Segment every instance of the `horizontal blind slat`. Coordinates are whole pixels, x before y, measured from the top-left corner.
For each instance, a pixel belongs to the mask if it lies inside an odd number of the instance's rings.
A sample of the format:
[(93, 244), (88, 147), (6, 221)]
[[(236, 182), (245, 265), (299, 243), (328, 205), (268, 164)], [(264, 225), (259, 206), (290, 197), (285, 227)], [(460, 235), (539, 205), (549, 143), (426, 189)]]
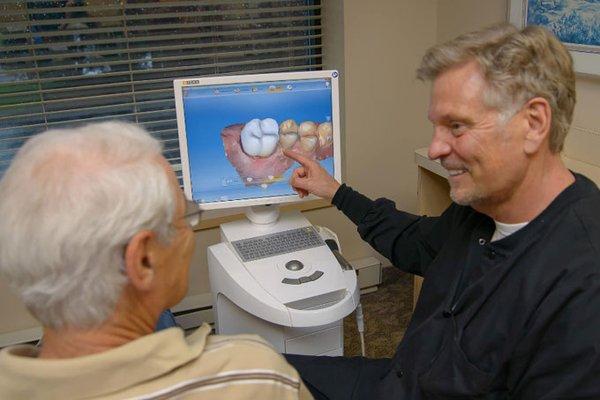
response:
[[(216, 32), (202, 32), (187, 34), (156, 35), (146, 37), (98, 39), (77, 42), (78, 46), (102, 45), (135, 43), (139, 42), (150, 41), (156, 43), (169, 40), (196, 39), (216, 37), (219, 38), (231, 36), (253, 35), (275, 33), (282, 33), (294, 31), (298, 31), (317, 30), (322, 29), (322, 25), (311, 25), (310, 27), (304, 26), (281, 27), (271, 28), (249, 29), (239, 29), (223, 30)], [(40, 50), (49, 48), (50, 44), (33, 44), (29, 45), (11, 45), (10, 50), (20, 51), (27, 50)], [(72, 43), (72, 41), (66, 41), (62, 42), (52, 42), (50, 46), (58, 47)], [(152, 41), (147, 39), (151, 37)]]
[[(311, 46), (298, 46), (294, 47), (278, 48), (259, 50), (249, 50), (226, 52), (213, 53), (205, 55), (201, 54), (197, 55), (175, 56), (163, 57), (156, 57), (151, 59), (152, 62), (159, 62), (179, 60), (220, 58), (236, 56), (244, 56), (246, 57), (257, 54), (264, 54), (300, 50), (309, 50), (320, 49), (323, 45), (315, 45)], [(146, 58), (130, 58), (120, 61), (106, 61), (88, 62), (74, 65), (72, 64), (58, 64), (48, 67), (15, 68), (8, 70), (12, 73), (45, 72), (62, 71), (66, 68), (71, 68), (82, 69), (88, 67), (117, 66), (121, 65), (138, 64), (149, 60)]]
[[(119, 33), (125, 30), (130, 31), (163, 30), (172, 27), (166, 24), (153, 24), (151, 25), (126, 25), (122, 27), (106, 28), (96, 28), (72, 29), (56, 31), (52, 30), (32, 33), (33, 32), (5, 34), (5, 38), (9, 40), (22, 39), (26, 39), (42, 35), (46, 37), (74, 36), (79, 35), (90, 35), (100, 33)], [(241, 26), (247, 24), (260, 24), (289, 23), (299, 21), (304, 21), (308, 22), (321, 18), (319, 16), (311, 17), (297, 16), (299, 17), (276, 17), (257, 19), (231, 20), (219, 21), (217, 24), (211, 21), (207, 22), (202, 22), (182, 24), (184, 28), (214, 28), (217, 32), (220, 27), (237, 26)], [(82, 45), (87, 42), (81, 41)]]
[[(105, 77), (132, 76), (138, 76), (141, 78), (135, 82), (143, 82), (142, 76), (154, 73), (163, 72), (190, 71), (206, 69), (212, 69), (222, 67), (239, 65), (240, 66), (264, 63), (264, 60), (258, 60), (256, 61), (237, 62), (229, 63), (217, 63), (198, 65), (194, 65), (179, 67), (163, 68), (159, 70), (144, 70), (126, 71), (114, 73), (110, 72), (102, 74)], [(76, 76), (57, 77), (36, 79), (35, 82), (39, 83), (43, 83), (61, 81), (68, 81), (84, 79), (89, 79), (89, 77), (87, 76), (76, 75)], [(319, 53), (318, 55), (311, 55), (304, 57), (286, 57), (270, 60), (270, 62), (279, 61), (288, 61), (302, 59), (308, 60), (322, 57)]]
[[(130, 21), (143, 20), (179, 18), (184, 18), (189, 19), (195, 17), (209, 17), (220, 16), (218, 17), (228, 16), (237, 17), (255, 14), (278, 13), (284, 12), (292, 14), (299, 12), (313, 11), (319, 9), (319, 6), (297, 6), (295, 7), (271, 7), (249, 8), (238, 9), (222, 11), (218, 10), (212, 11), (195, 11), (167, 12), (155, 14), (151, 13), (130, 14), (126, 14), (104, 17), (84, 17), (66, 18), (48, 19), (7, 23), (0, 23), (0, 28), (9, 26), (14, 29), (16, 27), (22, 27), (66, 25), (70, 23), (82, 23), (125, 22)], [(72, 9), (77, 12), (82, 11), (77, 8)], [(255, 21), (251, 17), (245, 20), (250, 20)], [(259, 16), (258, 21), (263, 21)], [(67, 9), (64, 10), (68, 13)]]
[[(125, 82), (97, 83), (86, 85), (80, 85), (68, 87), (67, 86), (59, 88), (53, 89), (52, 88), (27, 91), (23, 91), (11, 93), (3, 93), (3, 96), (8, 97), (12, 96), (15, 97), (21, 95), (46, 94), (53, 94), (74, 91), (82, 91), (95, 89), (110, 88), (117, 88), (129, 86), (133, 86), (131, 81), (127, 81)], [(157, 79), (144, 81), (146, 83), (151, 83), (172, 82), (172, 79), (166, 78), (161, 79)]]
[(171, 45), (166, 49), (155, 46), (150, 46), (131, 48), (122, 48), (107, 50), (88, 50), (59, 53), (60, 52), (31, 56), (18, 56), (7, 58), (0, 58), (1, 62), (10, 63), (38, 61), (53, 59), (80, 58), (83, 56), (102, 56), (119, 55), (126, 52), (130, 54), (143, 53), (154, 51), (161, 51), (190, 50), (201, 51), (211, 49), (217, 47), (233, 47), (263, 45), (270, 44), (281, 43), (282, 48), (285, 48), (285, 44), (291, 42), (314, 40), (322, 38), (322, 34), (308, 34), (310, 35), (292, 36), (287, 36), (282, 38), (247, 40), (236, 40), (213, 43)]
[[(180, 1), (158, 2), (133, 3), (127, 2), (115, 7), (118, 4), (94, 5), (79, 5), (69, 9), (76, 11), (105, 11), (145, 9), (150, 8), (171, 8), (176, 7), (205, 6), (216, 6), (230, 4), (239, 4), (240, 0), (203, 0), (201, 4), (198, 0), (194, 1)], [(47, 13), (56, 13), (58, 8), (22, 8), (22, 10), (3, 10), (0, 2), (0, 8), (6, 16), (30, 16)], [(243, 4), (258, 4), (265, 3), (265, 0), (245, 0)], [(47, 3), (47, 0), (41, 0), (40, 3)], [(29, 0), (28, 2), (34, 4), (36, 1)], [(64, 8), (59, 9), (64, 12)], [(321, 6), (314, 6), (318, 8)]]

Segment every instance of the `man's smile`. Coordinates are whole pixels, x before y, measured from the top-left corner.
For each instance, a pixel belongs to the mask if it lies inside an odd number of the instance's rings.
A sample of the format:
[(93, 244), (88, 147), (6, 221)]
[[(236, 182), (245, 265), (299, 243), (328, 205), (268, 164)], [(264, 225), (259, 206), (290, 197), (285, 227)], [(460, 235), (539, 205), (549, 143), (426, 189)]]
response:
[(454, 177), (459, 176), (467, 172), (469, 172), (465, 169), (448, 169), (448, 172), (450, 177)]

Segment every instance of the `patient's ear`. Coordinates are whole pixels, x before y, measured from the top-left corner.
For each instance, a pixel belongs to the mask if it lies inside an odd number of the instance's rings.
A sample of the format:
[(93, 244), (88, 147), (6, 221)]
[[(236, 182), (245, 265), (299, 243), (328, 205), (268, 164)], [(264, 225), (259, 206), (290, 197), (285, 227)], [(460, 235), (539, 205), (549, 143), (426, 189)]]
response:
[(528, 154), (533, 154), (540, 150), (545, 141), (550, 139), (549, 138), (552, 114), (550, 105), (546, 99), (539, 97), (535, 97), (527, 102), (524, 107), (524, 111), (527, 124), (527, 133), (525, 139), (525, 152)]
[(155, 273), (151, 260), (152, 247), (155, 240), (155, 233), (148, 230), (144, 230), (135, 234), (129, 242), (125, 250), (124, 260), (125, 264), (125, 273), (129, 280), (130, 284), (139, 290), (146, 291), (151, 288)]

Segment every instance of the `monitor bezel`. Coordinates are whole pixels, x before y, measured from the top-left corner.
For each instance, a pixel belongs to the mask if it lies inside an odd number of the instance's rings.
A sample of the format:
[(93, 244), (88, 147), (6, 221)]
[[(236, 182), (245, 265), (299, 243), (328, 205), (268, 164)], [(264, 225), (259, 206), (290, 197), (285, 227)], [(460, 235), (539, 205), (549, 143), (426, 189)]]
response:
[[(240, 83), (269, 82), (326, 78), (331, 78), (333, 140), (334, 178), (340, 183), (342, 179), (341, 166), (341, 135), (339, 93), (339, 72), (335, 70), (321, 70), (317, 71), (287, 72), (262, 74), (215, 76), (207, 77), (192, 77), (173, 80), (175, 99), (175, 103), (182, 173), (185, 194), (188, 199), (192, 199), (192, 190), (187, 143), (187, 139), (183, 106), (183, 87), (224, 85)], [(242, 199), (203, 203), (198, 203), (200, 210), (215, 210), (246, 207), (270, 204), (278, 204), (303, 202), (320, 199), (313, 195), (300, 198), (297, 194), (249, 199)]]

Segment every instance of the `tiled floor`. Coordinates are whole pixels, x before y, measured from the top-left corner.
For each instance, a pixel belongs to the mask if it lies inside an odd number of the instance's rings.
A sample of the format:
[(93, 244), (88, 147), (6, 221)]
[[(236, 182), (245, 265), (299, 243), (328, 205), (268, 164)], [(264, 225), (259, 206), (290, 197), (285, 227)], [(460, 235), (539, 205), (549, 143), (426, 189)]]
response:
[[(392, 267), (383, 269), (383, 282), (377, 291), (361, 296), (365, 325), (366, 356), (370, 358), (391, 357), (404, 334), (412, 313), (412, 295), (413, 291), (412, 284), (412, 275), (400, 271)], [(360, 343), (356, 325), (355, 313), (352, 313), (344, 319), (344, 356), (360, 356)]]

